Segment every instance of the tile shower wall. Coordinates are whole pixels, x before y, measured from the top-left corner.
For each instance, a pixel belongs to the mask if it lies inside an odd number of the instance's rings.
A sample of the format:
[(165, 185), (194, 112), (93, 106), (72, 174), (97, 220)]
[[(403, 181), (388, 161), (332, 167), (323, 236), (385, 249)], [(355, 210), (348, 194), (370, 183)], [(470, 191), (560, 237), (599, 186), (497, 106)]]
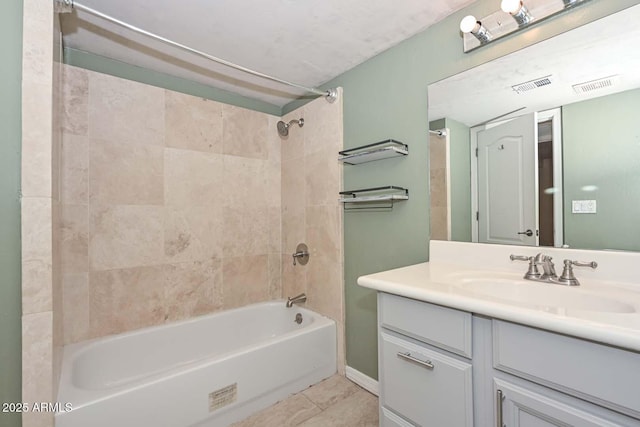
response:
[[(60, 69), (59, 21), (53, 10), (53, 3), (33, 0), (23, 0), (22, 118), (21, 211), (22, 245), (22, 402), (55, 402), (60, 371), (63, 339), (62, 322), (62, 291), (59, 252), (59, 224), (60, 210), (59, 185), (59, 157), (60, 139), (58, 113)], [(22, 423), (24, 427), (53, 425), (53, 414), (49, 412), (23, 413)]]
[[(338, 329), (338, 370), (344, 375), (344, 302), (342, 206), (338, 202), (338, 193), (342, 187), (342, 165), (337, 161), (338, 153), (343, 148), (343, 126), (342, 93), (340, 88), (338, 100), (334, 103), (329, 103), (323, 98), (319, 98), (285, 116), (284, 121), (304, 117), (305, 121), (303, 128), (293, 125), (288, 136), (282, 139), (282, 284), (284, 296), (292, 296), (305, 291), (308, 297), (307, 307), (337, 321)], [(292, 257), (297, 245), (304, 241), (309, 247), (310, 257), (308, 265), (293, 265)]]
[(61, 244), (64, 296), (64, 342), (70, 343), (281, 297), (281, 185), (280, 140), (276, 131), (276, 117), (65, 65), (63, 75), (62, 211)]

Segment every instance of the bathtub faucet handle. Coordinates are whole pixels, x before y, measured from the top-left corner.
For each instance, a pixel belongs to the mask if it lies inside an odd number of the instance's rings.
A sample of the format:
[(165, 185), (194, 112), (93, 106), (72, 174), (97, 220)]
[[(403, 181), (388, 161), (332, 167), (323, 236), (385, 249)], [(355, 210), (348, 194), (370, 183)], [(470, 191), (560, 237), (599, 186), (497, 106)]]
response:
[(297, 265), (296, 260), (298, 260), (298, 263), (302, 265), (306, 265), (309, 259), (309, 254), (307, 245), (303, 243), (299, 243), (296, 248), (296, 252), (292, 254), (293, 260), (293, 264), (295, 267), (296, 263)]
[(305, 293), (302, 293), (298, 295), (293, 297), (288, 297), (287, 300), (286, 305), (287, 309), (292, 307), (294, 303), (301, 303), (306, 302), (307, 298)]

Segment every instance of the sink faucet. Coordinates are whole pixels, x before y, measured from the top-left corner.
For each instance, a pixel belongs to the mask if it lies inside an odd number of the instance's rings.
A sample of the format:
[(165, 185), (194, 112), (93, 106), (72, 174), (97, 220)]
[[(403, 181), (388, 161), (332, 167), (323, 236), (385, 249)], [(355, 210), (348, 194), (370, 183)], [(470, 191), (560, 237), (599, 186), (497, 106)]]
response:
[[(570, 286), (579, 286), (579, 281), (575, 276), (573, 270), (573, 266), (582, 266), (586, 267), (597, 268), (597, 262), (582, 262), (565, 259), (563, 272), (560, 277), (557, 276), (552, 257), (539, 253), (534, 256), (511, 255), (510, 260), (529, 261), (529, 266), (528, 270), (524, 276), (524, 279), (528, 280), (558, 284)], [(538, 266), (542, 267), (544, 273), (540, 273)]]
[(287, 300), (286, 305), (287, 309), (292, 307), (294, 303), (302, 303), (306, 301), (307, 297), (305, 293), (302, 293), (298, 295), (293, 297), (288, 297)]
[(538, 253), (534, 258), (533, 262), (537, 265), (542, 266), (544, 272), (539, 279), (543, 281), (549, 279), (556, 279), (557, 277), (554, 264), (552, 261), (552, 257), (545, 255), (542, 253)]

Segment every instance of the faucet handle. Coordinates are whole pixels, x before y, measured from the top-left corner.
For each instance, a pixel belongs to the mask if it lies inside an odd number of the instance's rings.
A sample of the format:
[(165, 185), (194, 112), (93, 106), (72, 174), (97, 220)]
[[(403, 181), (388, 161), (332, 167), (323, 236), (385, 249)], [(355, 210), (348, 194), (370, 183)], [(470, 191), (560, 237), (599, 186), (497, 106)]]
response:
[(596, 261), (588, 262), (574, 261), (566, 259), (564, 261), (565, 266), (567, 265), (571, 265), (581, 267), (591, 267), (592, 269), (596, 269), (598, 265)]
[(587, 262), (573, 261), (565, 258), (564, 263), (564, 267), (562, 275), (558, 278), (557, 283), (570, 286), (579, 286), (580, 284), (578, 280), (575, 276), (573, 270), (573, 266), (586, 267), (590, 267), (593, 269), (597, 268), (597, 262)]
[(528, 261), (529, 263), (528, 269), (524, 276), (525, 279), (539, 279), (542, 275), (538, 269), (538, 265), (535, 260), (535, 257), (531, 256), (526, 256), (510, 254), (510, 259), (513, 261)]

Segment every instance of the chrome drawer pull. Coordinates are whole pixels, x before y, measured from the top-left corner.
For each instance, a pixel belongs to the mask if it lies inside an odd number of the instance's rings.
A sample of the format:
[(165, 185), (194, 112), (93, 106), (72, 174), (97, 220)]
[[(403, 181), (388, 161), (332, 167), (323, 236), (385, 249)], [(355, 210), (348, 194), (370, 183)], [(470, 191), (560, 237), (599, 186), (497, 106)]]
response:
[(434, 366), (431, 361), (424, 361), (414, 357), (409, 353), (406, 353), (398, 352), (397, 355), (400, 358), (405, 360), (422, 366), (426, 368), (426, 369), (433, 370)]

